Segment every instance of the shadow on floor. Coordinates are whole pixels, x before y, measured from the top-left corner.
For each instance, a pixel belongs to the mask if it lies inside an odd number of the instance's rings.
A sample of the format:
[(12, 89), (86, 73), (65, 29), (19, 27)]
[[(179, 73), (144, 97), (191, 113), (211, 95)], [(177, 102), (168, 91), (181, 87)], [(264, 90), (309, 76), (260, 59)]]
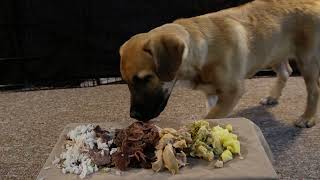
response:
[(248, 119), (255, 123), (260, 128), (270, 147), (272, 151), (275, 156), (286, 150), (287, 148), (293, 144), (296, 138), (301, 133), (302, 129), (296, 127), (292, 124), (286, 123), (275, 117), (272, 113), (268, 112), (268, 107), (263, 106), (259, 105), (260, 106), (256, 106), (240, 110), (234, 113), (231, 117), (243, 117)]

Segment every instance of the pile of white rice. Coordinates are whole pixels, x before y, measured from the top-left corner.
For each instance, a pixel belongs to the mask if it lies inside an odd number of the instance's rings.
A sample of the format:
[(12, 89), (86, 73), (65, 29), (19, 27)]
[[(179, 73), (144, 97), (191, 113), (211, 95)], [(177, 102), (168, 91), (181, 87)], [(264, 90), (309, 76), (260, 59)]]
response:
[(103, 154), (106, 150), (111, 155), (118, 149), (114, 148), (109, 152), (109, 147), (112, 143), (112, 140), (107, 143), (103, 142), (101, 138), (97, 138), (94, 129), (97, 126), (90, 124), (88, 125), (81, 125), (70, 131), (67, 135), (70, 140), (65, 146), (65, 151), (60, 154), (60, 157), (56, 157), (52, 163), (63, 170), (62, 171), (64, 174), (69, 173), (76, 174), (83, 178), (90, 174), (91, 174), (99, 170), (97, 166), (90, 158), (88, 154), (89, 150), (94, 148), (95, 144)]

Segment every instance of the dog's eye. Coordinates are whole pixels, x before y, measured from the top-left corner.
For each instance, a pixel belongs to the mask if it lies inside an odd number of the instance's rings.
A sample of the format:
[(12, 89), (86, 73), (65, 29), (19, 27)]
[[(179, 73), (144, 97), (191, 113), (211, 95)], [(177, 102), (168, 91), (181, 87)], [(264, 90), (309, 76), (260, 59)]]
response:
[(151, 56), (152, 56), (152, 52), (151, 49), (147, 48), (142, 49), (145, 51), (143, 52), (145, 52)]

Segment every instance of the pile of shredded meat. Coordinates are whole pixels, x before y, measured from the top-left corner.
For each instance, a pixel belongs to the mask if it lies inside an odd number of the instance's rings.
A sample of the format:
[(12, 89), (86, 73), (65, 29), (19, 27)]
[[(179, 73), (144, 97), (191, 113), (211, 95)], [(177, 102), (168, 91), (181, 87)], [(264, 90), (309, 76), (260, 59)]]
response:
[(151, 163), (156, 161), (155, 151), (155, 147), (159, 141), (160, 137), (159, 136), (159, 131), (156, 126), (149, 123), (135, 122), (128, 127), (124, 129), (116, 130), (114, 142), (118, 149), (112, 156), (112, 162), (114, 163), (115, 167), (121, 170), (125, 170), (129, 167), (136, 168), (146, 168), (148, 169), (152, 167)]

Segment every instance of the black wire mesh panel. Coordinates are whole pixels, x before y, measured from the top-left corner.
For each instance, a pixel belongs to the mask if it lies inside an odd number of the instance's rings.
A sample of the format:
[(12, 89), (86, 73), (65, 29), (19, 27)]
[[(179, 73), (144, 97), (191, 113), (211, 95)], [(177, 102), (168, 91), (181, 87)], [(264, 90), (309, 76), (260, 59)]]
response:
[(2, 0), (0, 6), (0, 57), (0, 84), (32, 83), (30, 84), (53, 83), (56, 81), (70, 81), (78, 79), (109, 77), (116, 77), (120, 75), (119, 70), (119, 61), (118, 48), (122, 43), (134, 34), (147, 31), (162, 24), (170, 22), (178, 18), (195, 16), (242, 4), (251, 0), (164, 0), (156, 1), (134, 0), (118, 0), (114, 1), (90, 0), (47, 1), (39, 0), (26, 0), (22, 1), (12, 0)]

